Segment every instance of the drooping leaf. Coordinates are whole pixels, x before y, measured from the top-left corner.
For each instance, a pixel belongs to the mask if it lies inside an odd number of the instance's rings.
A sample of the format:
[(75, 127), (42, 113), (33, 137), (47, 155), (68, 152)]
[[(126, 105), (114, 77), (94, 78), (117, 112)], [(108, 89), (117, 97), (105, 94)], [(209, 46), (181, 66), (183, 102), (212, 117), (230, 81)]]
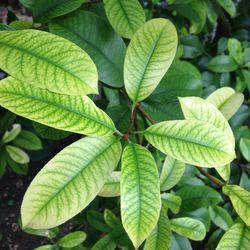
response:
[(30, 160), (28, 155), (21, 149), (17, 147), (11, 145), (7, 145), (6, 147), (6, 151), (7, 151), (11, 159), (16, 162), (22, 164), (28, 163), (29, 161)]
[(149, 96), (157, 86), (164, 75), (170, 66), (174, 58), (177, 45), (177, 36), (175, 27), (168, 19), (158, 18), (149, 21), (138, 30), (131, 41), (128, 47), (125, 59), (124, 74), (125, 88), (130, 98), (134, 103), (143, 100)]
[(217, 168), (216, 169), (216, 170), (221, 177), (226, 181), (229, 181), (230, 177), (231, 167), (230, 169), (230, 164), (227, 164), (227, 165)]
[(88, 55), (81, 49), (79, 47), (63, 38), (57, 36), (50, 33), (36, 30), (23, 30), (21, 31), (4, 31), (0, 32), (0, 55), (1, 59), (0, 64), (0, 68), (15, 78), (27, 84), (31, 84), (44, 89), (47, 89), (53, 92), (72, 95), (98, 94), (97, 81), (98, 77), (96, 68), (93, 62)]
[(116, 32), (120, 35), (126, 38), (130, 38), (131, 39), (135, 33), (145, 22), (145, 16), (144, 11), (138, 0), (129, 0), (131, 1), (123, 0), (104, 0), (104, 5), (105, 11), (109, 21)]
[(235, 185), (225, 185), (227, 186), (223, 186), (223, 191), (230, 199), (232, 203), (235, 210), (244, 222), (249, 226), (250, 226), (250, 192), (244, 189), (239, 186)]
[(197, 220), (188, 217), (184, 217), (180, 218), (170, 219), (171, 228), (172, 230), (181, 235), (189, 238), (193, 240), (201, 241), (200, 240), (204, 239), (204, 238), (206, 234), (206, 229), (203, 223)]
[(98, 195), (104, 197), (115, 197), (120, 195), (120, 184), (121, 172), (115, 171), (117, 172), (112, 172), (107, 178), (104, 185), (100, 191)]
[(170, 189), (178, 183), (182, 176), (185, 170), (185, 163), (179, 161), (172, 158), (173, 157), (168, 156), (165, 160), (161, 171), (160, 177), (160, 181), (161, 191), (165, 191)]
[(42, 0), (44, 1), (36, 0), (21, 0), (21, 3), (26, 7), (31, 10), (34, 18), (36, 22), (46, 22), (56, 17), (64, 15), (80, 7), (82, 3), (86, 2), (86, 0), (70, 0), (72, 1), (64, 0)]
[(85, 240), (87, 236), (85, 232), (81, 231), (77, 231), (69, 233), (68, 234), (58, 240), (58, 244), (60, 247), (67, 248), (72, 248), (77, 246), (81, 244)]
[(240, 250), (238, 249), (246, 250), (249, 248), (250, 240), (250, 230), (245, 224), (240, 221), (238, 222), (237, 222), (224, 234), (219, 243), (216, 249), (217, 250), (229, 250), (227, 249), (234, 250)]
[(206, 207), (210, 206), (215, 205), (222, 201), (222, 198), (220, 194), (215, 190), (207, 186), (186, 186), (176, 191), (176, 195), (180, 196), (182, 200), (181, 210), (186, 211), (192, 211), (201, 207)]
[(204, 167), (217, 167), (222, 166), (232, 161), (235, 156), (234, 148), (229, 137), (219, 129), (211, 125), (201, 121), (191, 120), (182, 120), (180, 121), (168, 121), (155, 124), (151, 126), (145, 131), (143, 133), (149, 142), (158, 149), (176, 159), (183, 162)]
[(22, 221), (23, 227), (28, 227), (36, 229), (49, 228), (59, 225), (77, 214), (91, 202), (100, 191), (106, 179), (115, 168), (119, 160), (121, 152), (121, 146), (119, 141), (114, 137), (86, 137), (67, 147), (52, 159), (38, 174), (33, 180), (24, 197), (21, 209)]
[(114, 87), (121, 87), (123, 84), (123, 66), (125, 55), (126, 47), (123, 41), (104, 20), (93, 13), (79, 10), (69, 15), (54, 19), (49, 25), (50, 31), (55, 34), (70, 40), (76, 44), (89, 54), (96, 65), (98, 70), (99, 79), (105, 83)]
[(145, 148), (136, 144), (129, 144), (125, 149), (122, 156), (121, 188), (121, 212), (122, 222), (125, 229), (136, 248), (138, 248), (144, 240), (148, 237), (155, 226), (158, 220), (161, 208), (160, 187), (157, 167), (154, 159), (150, 152)]
[(19, 135), (21, 131), (21, 127), (20, 124), (13, 124), (13, 126), (11, 130), (10, 131), (6, 131), (3, 136), (2, 139), (2, 143), (7, 143), (13, 141), (18, 135), (18, 133)]
[(145, 245), (143, 249), (146, 250), (164, 250), (168, 249), (170, 244), (171, 238), (171, 234), (170, 223), (168, 218), (166, 214), (166, 210), (162, 208), (160, 214), (157, 224), (153, 230), (150, 235), (147, 239)]
[(218, 89), (208, 96), (207, 100), (220, 110), (227, 120), (229, 120), (236, 112), (240, 107), (244, 100), (244, 97), (242, 93), (236, 93), (232, 88), (228, 87), (224, 87)]
[(115, 129), (113, 122), (101, 109), (97, 108), (88, 96), (71, 96), (58, 94), (29, 85), (26, 85), (19, 81), (11, 77), (9, 77), (1, 81), (0, 88), (0, 105), (19, 115), (38, 122), (55, 128), (82, 134), (91, 135), (111, 135)]
[(175, 214), (177, 214), (179, 212), (181, 205), (181, 203), (182, 201), (180, 197), (172, 193), (163, 193), (161, 196), (162, 201), (162, 205), (167, 208), (168, 208)]

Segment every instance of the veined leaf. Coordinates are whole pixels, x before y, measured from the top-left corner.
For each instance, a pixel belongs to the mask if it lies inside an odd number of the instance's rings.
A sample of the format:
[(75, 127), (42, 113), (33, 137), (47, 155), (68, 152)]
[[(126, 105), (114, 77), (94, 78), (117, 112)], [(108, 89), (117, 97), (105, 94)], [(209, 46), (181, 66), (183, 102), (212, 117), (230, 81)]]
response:
[(232, 88), (228, 87), (225, 87), (218, 89), (208, 96), (207, 100), (220, 110), (227, 120), (229, 120), (236, 112), (240, 107), (242, 104), (244, 100), (244, 95), (241, 93), (236, 93)]
[(111, 118), (100, 109), (95, 106), (91, 99), (86, 96), (71, 96), (58, 94), (29, 85), (26, 85), (19, 81), (11, 77), (9, 77), (1, 81), (0, 88), (0, 105), (19, 115), (38, 122), (55, 128), (82, 134), (99, 136), (100, 135), (110, 135), (114, 132), (115, 128)]
[(165, 191), (170, 189), (178, 183), (182, 176), (185, 170), (185, 163), (179, 161), (169, 156), (167, 156), (164, 162), (161, 172), (160, 177), (160, 181), (161, 191)]
[(203, 121), (214, 126), (219, 129), (223, 132), (226, 133), (232, 144), (233, 145), (235, 145), (235, 141), (233, 133), (226, 119), (216, 107), (209, 102), (201, 98), (197, 97), (182, 97), (184, 98), (179, 98), (179, 99), (181, 106), (185, 119), (190, 120), (196, 120)]
[(99, 75), (99, 79), (105, 83), (114, 87), (119, 87), (123, 86), (123, 69), (126, 47), (124, 42), (103, 19), (93, 13), (79, 10), (69, 15), (58, 18), (50, 22), (49, 27), (51, 32), (70, 40), (76, 44), (89, 54), (97, 67)]
[(220, 241), (216, 249), (217, 250), (229, 250), (227, 249), (234, 250), (245, 250), (249, 249), (250, 241), (250, 230), (243, 222), (239, 221), (240, 222), (235, 223), (223, 236)]
[(131, 1), (123, 0), (104, 0), (104, 5), (105, 11), (109, 21), (116, 32), (120, 35), (126, 38), (131, 38), (134, 34), (145, 22), (146, 17), (145, 16), (144, 11), (138, 0), (129, 0)]
[(203, 239), (205, 239), (204, 238), (206, 234), (206, 229), (203, 223), (195, 219), (194, 219), (187, 217), (181, 217), (183, 218), (178, 218), (170, 220), (171, 225), (171, 229), (177, 233), (181, 235), (189, 238), (193, 240), (199, 241)]
[(156, 226), (155, 227), (148, 238), (147, 239), (145, 245), (143, 249), (146, 250), (164, 250), (168, 249), (170, 244), (171, 238), (171, 234), (170, 223), (168, 217), (167, 217), (165, 209), (162, 208), (160, 214), (159, 219)]
[(182, 199), (178, 196), (172, 193), (163, 193), (161, 196), (162, 201), (162, 205), (167, 208), (168, 208), (175, 214), (177, 214), (179, 212), (181, 205)]
[(178, 121), (168, 121), (155, 124), (149, 127), (147, 130), (143, 132), (147, 140), (154, 146), (161, 151), (180, 161), (194, 165), (206, 167), (217, 167), (222, 166), (232, 161), (235, 156), (234, 148), (229, 137), (219, 129), (211, 125), (201, 121), (191, 120), (182, 120)]
[(86, 2), (86, 0), (69, 0), (71, 1), (65, 0), (42, 0), (44, 1), (36, 0), (20, 0), (23, 5), (31, 10), (34, 18), (36, 22), (46, 22), (53, 18), (64, 15), (80, 7), (82, 3)]
[(98, 195), (104, 197), (113, 197), (120, 196), (120, 184), (121, 172), (115, 171), (117, 172), (112, 172), (107, 178), (104, 185)]
[(230, 171), (231, 173), (230, 164), (227, 164), (227, 165), (217, 168), (216, 169), (216, 170), (221, 177), (226, 181), (229, 181), (230, 177)]
[(145, 239), (150, 235), (158, 220), (161, 208), (160, 187), (157, 167), (154, 159), (150, 152), (145, 148), (136, 144), (129, 144), (125, 149), (122, 156), (121, 188), (121, 212), (122, 222), (125, 229), (136, 248), (138, 248)]
[(98, 94), (97, 81), (98, 77), (96, 68), (93, 62), (88, 55), (84, 51), (74, 44), (67, 40), (47, 32), (32, 30), (23, 30), (21, 31), (4, 31), (0, 32), (0, 55), (1, 59), (0, 64), (0, 68), (15, 78), (25, 83), (34, 85), (41, 88), (51, 90), (49, 91), (70, 95)]
[(36, 229), (51, 228), (61, 224), (76, 215), (90, 203), (100, 191), (110, 173), (114, 170), (120, 158), (121, 150), (121, 145), (117, 138), (113, 137), (86, 137), (72, 144), (64, 149), (49, 162), (38, 174), (33, 180), (24, 197), (21, 209), (22, 221), (23, 227), (28, 227)]
[(235, 185), (225, 185), (227, 186), (223, 186), (223, 191), (230, 199), (232, 203), (235, 210), (244, 222), (249, 226), (250, 226), (250, 192), (244, 189), (239, 186)]
[(177, 35), (175, 27), (168, 19), (158, 18), (149, 21), (138, 30), (131, 41), (128, 47), (125, 59), (124, 70), (124, 75), (125, 87), (130, 99), (134, 101), (134, 103), (143, 100), (149, 96), (157, 86), (162, 78), (165, 74), (173, 61), (176, 52), (177, 42)]

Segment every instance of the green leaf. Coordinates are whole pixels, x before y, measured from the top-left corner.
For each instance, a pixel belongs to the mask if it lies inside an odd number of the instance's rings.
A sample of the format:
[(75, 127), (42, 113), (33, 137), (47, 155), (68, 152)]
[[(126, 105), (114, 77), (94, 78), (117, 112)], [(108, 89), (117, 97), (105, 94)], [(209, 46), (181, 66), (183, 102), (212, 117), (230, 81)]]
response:
[(170, 248), (170, 250), (192, 250), (191, 244), (189, 240), (187, 238), (174, 233), (173, 232), (172, 236)]
[(30, 160), (28, 155), (21, 149), (17, 147), (9, 145), (6, 145), (6, 150), (8, 153), (11, 159), (12, 159), (16, 162), (22, 164), (28, 163), (29, 161)]
[(222, 197), (221, 196), (218, 192), (211, 188), (207, 186), (186, 186), (176, 191), (176, 195), (180, 196), (182, 200), (182, 204), (181, 209), (188, 212), (188, 211), (192, 211), (201, 207), (206, 207), (210, 206), (215, 205), (222, 201)]
[(12, 160), (9, 156), (7, 160), (8, 164), (12, 170), (14, 172), (20, 175), (27, 175), (28, 171), (28, 165), (27, 163), (23, 164), (18, 163), (13, 160)]
[(236, 10), (235, 3), (231, 0), (217, 0), (217, 1), (230, 16), (232, 17), (236, 15)]
[(165, 74), (173, 61), (176, 52), (177, 42), (177, 35), (175, 27), (168, 19), (158, 18), (149, 21), (138, 30), (131, 41), (128, 47), (125, 59), (124, 70), (124, 75), (125, 87), (130, 99), (134, 101), (134, 103), (143, 100), (149, 96), (157, 86), (162, 78)]
[(176, 185), (178, 183), (182, 176), (185, 170), (185, 163), (179, 161), (169, 156), (165, 159), (161, 172), (160, 177), (160, 181), (161, 191), (165, 191), (170, 189)]
[(23, 227), (28, 227), (36, 229), (51, 228), (61, 224), (76, 215), (90, 203), (100, 191), (106, 179), (115, 168), (120, 158), (121, 150), (120, 142), (114, 137), (86, 137), (68, 146), (64, 149), (50, 161), (46, 165), (33, 180), (24, 197), (21, 209)]
[(227, 210), (219, 206), (216, 205), (214, 206), (209, 207), (209, 211), (210, 217), (214, 224), (220, 228), (221, 228), (226, 231), (233, 225), (233, 221), (230, 215), (227, 211)]
[(227, 120), (228, 120), (235, 114), (242, 104), (244, 100), (244, 95), (241, 93), (236, 93), (232, 88), (228, 87), (224, 87), (218, 89), (208, 96), (207, 100), (220, 110)]
[(49, 91), (70, 95), (98, 94), (97, 81), (98, 77), (96, 68), (93, 62), (90, 58), (84, 51), (74, 44), (67, 40), (47, 32), (32, 30), (23, 30), (21, 31), (4, 31), (0, 32), (0, 55), (1, 59), (0, 64), (0, 68), (15, 78), (25, 83), (34, 85), (41, 88), (51, 90)]
[(35, 134), (31, 132), (26, 130), (22, 130), (18, 136), (17, 136), (13, 142), (16, 145), (22, 148), (29, 150), (37, 150), (42, 149), (42, 143), (40, 139)]
[(98, 196), (107, 197), (113, 197), (120, 196), (120, 184), (121, 172), (115, 171), (117, 172), (112, 172), (107, 178), (104, 185), (100, 191), (98, 195)]
[(175, 214), (177, 214), (179, 212), (181, 205), (181, 203), (182, 201), (180, 197), (172, 193), (163, 193), (161, 196), (162, 201), (162, 205), (167, 208), (168, 208)]
[(30, 21), (24, 20), (16, 20), (12, 22), (8, 25), (11, 27), (16, 30), (32, 29), (33, 25), (34, 24)]
[(171, 238), (171, 234), (170, 223), (168, 217), (167, 217), (165, 209), (161, 209), (160, 215), (157, 224), (153, 230), (150, 235), (147, 239), (145, 245), (143, 249), (146, 250), (164, 250), (168, 249), (170, 244)]
[(104, 212), (104, 219), (106, 223), (109, 227), (114, 229), (115, 228), (122, 223), (120, 221), (112, 211), (108, 209), (105, 209)]
[(193, 120), (182, 120), (178, 121), (168, 121), (155, 124), (151, 126), (145, 131), (143, 133), (148, 141), (159, 150), (180, 161), (194, 165), (206, 167), (217, 167), (222, 166), (232, 161), (235, 156), (234, 148), (231, 142), (231, 139), (219, 129), (211, 125), (201, 121)]
[(95, 229), (101, 232), (110, 232), (111, 230), (111, 228), (106, 224), (103, 213), (101, 213), (97, 211), (93, 210), (89, 210), (88, 212), (87, 210), (87, 220), (90, 226)]
[(218, 73), (229, 72), (235, 71), (238, 67), (238, 66), (234, 60), (230, 56), (224, 55), (220, 55), (215, 57), (208, 63), (208, 69), (209, 69), (214, 72)]
[(115, 250), (116, 246), (116, 245), (113, 241), (113, 240), (110, 235), (111, 234), (107, 234), (106, 236), (102, 238), (98, 241), (95, 244), (91, 249), (92, 250)]
[(250, 162), (250, 139), (246, 138), (241, 138), (240, 140), (240, 144), (239, 144), (241, 152), (245, 159), (249, 162)]
[(230, 38), (228, 41), (228, 46), (229, 54), (239, 65), (243, 64), (243, 49), (241, 45), (240, 41), (238, 41), (238, 40), (234, 38)]
[(57, 242), (60, 247), (68, 248), (72, 248), (77, 246), (81, 244), (85, 240), (87, 236), (85, 232), (79, 231), (74, 231), (76, 232), (69, 233), (63, 237), (58, 240), (58, 242)]
[(0, 178), (4, 175), (7, 164), (7, 158), (5, 150), (4, 151), (1, 147), (0, 152)]
[(82, 3), (86, 2), (86, 0), (70, 0), (72, 1), (64, 0), (42, 0), (44, 1), (36, 0), (21, 0), (21, 3), (32, 11), (33, 16), (36, 22), (46, 22), (56, 17), (61, 16), (73, 11), (81, 6)]
[(110, 23), (116, 32), (123, 37), (131, 39), (136, 32), (145, 22), (146, 17), (145, 16), (144, 11), (138, 0), (129, 0), (131, 1), (123, 0), (104, 0), (104, 6), (106, 14)]
[(229, 181), (230, 177), (231, 167), (230, 169), (230, 164), (227, 164), (227, 165), (217, 168), (216, 169), (216, 170), (221, 177), (226, 181)]
[(120, 38), (104, 20), (93, 13), (79, 10), (71, 14), (55, 19), (49, 24), (50, 31), (55, 34), (63, 37), (73, 42), (87, 52), (97, 66), (99, 77), (100, 80), (105, 83), (114, 87), (119, 87), (123, 86), (123, 65), (125, 56), (126, 46), (122, 39)]
[(146, 148), (136, 144), (129, 144), (125, 149), (122, 156), (121, 188), (121, 212), (122, 222), (125, 229), (136, 248), (138, 248), (145, 239), (150, 235), (158, 220), (161, 208), (160, 187), (157, 167), (154, 159), (150, 152)]
[(11, 127), (13, 128), (9, 131), (6, 131), (3, 136), (2, 141), (2, 143), (7, 143), (12, 141), (19, 135), (21, 131), (21, 127), (20, 124), (15, 124)]
[(43, 245), (36, 248), (33, 250), (56, 250), (56, 247), (54, 245), (48, 244), (47, 245)]
[(239, 186), (235, 185), (225, 185), (227, 186), (223, 186), (223, 191), (230, 199), (232, 203), (235, 210), (244, 222), (249, 226), (250, 226), (250, 192), (247, 191)]
[(224, 234), (219, 243), (216, 249), (217, 250), (229, 250), (227, 249), (234, 250), (238, 250), (243, 249), (241, 250), (246, 250), (249, 248), (250, 238), (250, 230), (245, 224), (241, 222), (237, 222)]
[(204, 238), (206, 234), (206, 229), (203, 223), (197, 220), (191, 218), (185, 217), (181, 218), (178, 218), (170, 220), (171, 226), (171, 230), (172, 230), (181, 235), (189, 238), (193, 240), (199, 241), (203, 239), (205, 239)]
[(97, 108), (93, 102), (86, 96), (71, 96), (58, 94), (29, 85), (26, 85), (19, 81), (11, 77), (9, 77), (1, 81), (0, 88), (0, 105), (21, 116), (55, 128), (82, 134), (91, 135), (111, 135), (115, 129), (113, 122), (101, 109)]

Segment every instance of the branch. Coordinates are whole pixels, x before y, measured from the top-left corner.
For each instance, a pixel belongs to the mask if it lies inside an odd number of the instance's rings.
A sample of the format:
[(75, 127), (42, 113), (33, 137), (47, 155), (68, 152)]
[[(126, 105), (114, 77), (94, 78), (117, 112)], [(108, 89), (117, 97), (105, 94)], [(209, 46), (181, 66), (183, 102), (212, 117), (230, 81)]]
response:
[(147, 112), (145, 112), (139, 103), (136, 105), (136, 107), (144, 116), (151, 124), (154, 124), (155, 122), (150, 116)]
[[(135, 127), (136, 131), (139, 131), (141, 129), (139, 127), (138, 114), (137, 110), (135, 110)], [(137, 133), (136, 136), (138, 145), (139, 144), (143, 143), (141, 141), (140, 134)]]
[(134, 121), (134, 116), (135, 112), (133, 111), (131, 111), (129, 125), (129, 127), (127, 131), (123, 136), (123, 138), (125, 141), (129, 141), (129, 137), (130, 137)]

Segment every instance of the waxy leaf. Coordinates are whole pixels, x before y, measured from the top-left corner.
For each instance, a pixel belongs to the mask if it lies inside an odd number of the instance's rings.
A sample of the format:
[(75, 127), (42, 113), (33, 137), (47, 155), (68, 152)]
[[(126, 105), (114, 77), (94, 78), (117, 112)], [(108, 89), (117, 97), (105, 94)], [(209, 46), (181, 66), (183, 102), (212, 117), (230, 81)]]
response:
[(123, 41), (104, 20), (93, 13), (80, 10), (69, 15), (58, 18), (50, 22), (49, 27), (51, 32), (72, 41), (88, 53), (98, 68), (99, 79), (105, 83), (114, 87), (119, 87), (123, 86), (123, 65), (125, 56), (126, 46)]
[(151, 94), (167, 71), (173, 60), (176, 52), (177, 42), (177, 35), (175, 27), (168, 19), (158, 18), (149, 21), (138, 30), (131, 41), (128, 47), (125, 59), (124, 74), (125, 88), (131, 100), (135, 103), (145, 99)]
[(224, 234), (219, 243), (216, 249), (217, 250), (245, 250), (249, 249), (250, 241), (250, 230), (243, 222), (239, 221), (240, 222), (237, 222)]
[(159, 219), (156, 226), (155, 227), (148, 238), (147, 239), (145, 245), (143, 249), (146, 250), (164, 250), (168, 249), (170, 244), (171, 238), (171, 234), (170, 223), (168, 218), (166, 214), (166, 210), (163, 208), (162, 207), (160, 214)]
[(203, 223), (195, 219), (193, 219), (188, 217), (184, 217), (182, 218), (178, 218), (170, 220), (171, 225), (171, 229), (177, 233), (193, 240), (199, 241), (203, 239), (205, 239), (204, 238), (206, 234), (206, 229)]
[(121, 172), (115, 171), (117, 172), (112, 172), (107, 178), (104, 185), (98, 195), (104, 197), (113, 197), (120, 196), (120, 184)]
[(208, 96), (207, 100), (220, 110), (227, 120), (229, 120), (237, 111), (240, 107), (244, 100), (244, 95), (241, 93), (236, 93), (232, 88), (228, 87), (224, 87), (218, 89)]
[(206, 167), (217, 167), (222, 166), (232, 161), (235, 156), (234, 148), (230, 138), (219, 129), (211, 125), (201, 121), (191, 120), (182, 120), (178, 121), (168, 121), (155, 124), (151, 126), (145, 131), (143, 133), (148, 141), (154, 146), (161, 151), (180, 161), (194, 165)]
[(185, 163), (179, 161), (172, 158), (173, 157), (168, 156), (165, 160), (161, 171), (160, 177), (160, 181), (161, 191), (165, 191), (170, 189), (178, 183), (182, 176), (185, 170)]
[(11, 145), (7, 145), (6, 147), (6, 151), (7, 151), (11, 159), (15, 162), (20, 164), (24, 164), (29, 162), (30, 160), (28, 155), (21, 149), (17, 147)]
[(132, 38), (134, 34), (145, 22), (145, 16), (144, 11), (138, 0), (104, 0), (104, 5), (105, 11), (109, 21), (116, 32), (120, 35), (126, 38)]
[(232, 203), (235, 210), (244, 222), (249, 226), (250, 226), (250, 192), (249, 192), (241, 187), (236, 185), (227, 185), (223, 187), (223, 191), (230, 199)]
[(103, 136), (104, 135), (111, 135), (115, 129), (113, 122), (105, 112), (95, 106), (91, 99), (86, 96), (71, 96), (58, 94), (29, 85), (27, 85), (11, 77), (9, 77), (1, 81), (0, 88), (0, 105), (19, 115), (46, 125), (59, 129), (82, 134), (89, 135)]
[(220, 55), (211, 59), (211, 60), (208, 64), (208, 69), (209, 69), (214, 72), (218, 73), (231, 72), (237, 70), (238, 66), (232, 57), (225, 55)]
[(146, 238), (150, 235), (158, 220), (161, 208), (160, 187), (157, 167), (154, 159), (150, 152), (145, 148), (136, 144), (129, 144), (125, 149), (122, 156), (121, 188), (121, 214), (123, 226), (136, 248), (138, 248)]
[(13, 124), (13, 126), (11, 130), (10, 131), (6, 131), (3, 136), (2, 139), (2, 143), (7, 143), (12, 141), (19, 135), (21, 131), (21, 127), (20, 124)]
[(72, 248), (77, 246), (81, 244), (85, 240), (87, 236), (85, 232), (80, 231), (77, 231), (69, 233), (68, 234), (58, 240), (58, 245), (61, 247), (68, 248)]
[(121, 150), (121, 145), (117, 138), (113, 137), (86, 137), (72, 144), (64, 149), (50, 161), (46, 165), (33, 180), (24, 197), (21, 209), (22, 221), (23, 227), (28, 227), (36, 229), (51, 228), (61, 224), (76, 215), (90, 203), (99, 192), (104, 184), (106, 179), (115, 168), (120, 158)]
[(179, 211), (181, 206), (182, 200), (180, 197), (172, 193), (163, 193), (161, 196), (162, 201), (162, 205), (166, 208), (168, 208), (175, 214), (177, 214)]
[(65, 39), (46, 32), (34, 30), (23, 30), (21, 31), (4, 31), (0, 32), (0, 55), (1, 59), (0, 64), (0, 68), (15, 78), (27, 84), (31, 84), (44, 89), (47, 89), (53, 92), (72, 95), (98, 94), (97, 82), (98, 76), (96, 68), (93, 62), (88, 55), (80, 48), (71, 42)]

